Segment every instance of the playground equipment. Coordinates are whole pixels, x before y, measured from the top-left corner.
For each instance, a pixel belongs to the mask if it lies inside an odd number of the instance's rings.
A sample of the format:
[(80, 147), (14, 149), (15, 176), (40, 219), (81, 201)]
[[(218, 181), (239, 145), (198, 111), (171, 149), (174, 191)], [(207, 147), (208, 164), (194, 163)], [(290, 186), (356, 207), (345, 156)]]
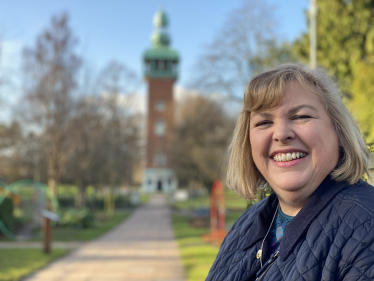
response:
[(220, 245), (227, 233), (225, 229), (225, 208), (224, 193), (224, 189), (221, 181), (216, 180), (213, 184), (211, 193), (210, 224), (211, 229), (211, 233), (203, 236), (203, 239), (214, 244)]
[(16, 237), (12, 229), (9, 229), (0, 219), (0, 231), (7, 237), (13, 240), (26, 238), (37, 227), (42, 227), (43, 231), (44, 253), (50, 253), (51, 231), (51, 221), (58, 221), (58, 202), (56, 198), (49, 187), (42, 183), (31, 180), (20, 180), (7, 185), (2, 181), (0, 181), (0, 206), (7, 197), (12, 198), (15, 213), (23, 220), (23, 227), (20, 232), (26, 237)]

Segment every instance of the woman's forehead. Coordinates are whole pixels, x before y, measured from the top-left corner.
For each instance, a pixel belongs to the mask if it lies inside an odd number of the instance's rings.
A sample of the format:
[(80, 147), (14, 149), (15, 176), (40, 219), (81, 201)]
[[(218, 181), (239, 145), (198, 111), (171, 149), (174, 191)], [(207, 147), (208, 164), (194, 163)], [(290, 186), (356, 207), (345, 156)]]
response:
[(321, 106), (324, 108), (322, 100), (320, 95), (313, 86), (308, 87), (303, 85), (297, 81), (292, 82), (288, 83), (282, 92), (276, 92), (274, 96), (269, 95), (268, 97), (261, 99), (261, 103), (259, 100), (253, 99), (253, 105), (248, 107), (251, 117), (256, 113), (262, 113), (275, 110), (283, 105), (292, 108), (315, 108)]

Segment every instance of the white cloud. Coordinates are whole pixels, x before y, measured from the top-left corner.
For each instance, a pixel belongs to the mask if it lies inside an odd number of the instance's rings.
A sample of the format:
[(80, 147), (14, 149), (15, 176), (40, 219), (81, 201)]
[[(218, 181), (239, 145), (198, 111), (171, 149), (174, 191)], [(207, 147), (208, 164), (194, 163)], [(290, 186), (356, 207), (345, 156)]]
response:
[(184, 88), (180, 86), (176, 86), (175, 88), (174, 86), (174, 99), (177, 105), (182, 102), (186, 99), (200, 95), (203, 95), (216, 102), (222, 105), (225, 111), (230, 115), (234, 117), (238, 116), (242, 106), (242, 104), (235, 101), (231, 100), (224, 96), (218, 93), (214, 93), (204, 94), (198, 92), (197, 90)]
[[(124, 95), (126, 94), (119, 95), (119, 99), (118, 102), (120, 107), (124, 109), (131, 109), (131, 111), (138, 113), (145, 117), (147, 115), (148, 103), (148, 95), (141, 92), (137, 92), (130, 95)], [(207, 97), (223, 105), (224, 109), (231, 115), (236, 116), (240, 112), (241, 104), (231, 101), (219, 94), (215, 93), (210, 93)], [(197, 91), (193, 89), (186, 88), (176, 85), (173, 90), (173, 96), (176, 107), (185, 100), (189, 98), (194, 97), (202, 94)], [(108, 98), (110, 94), (106, 93), (102, 93), (104, 98)]]
[(184, 88), (178, 85), (174, 87), (174, 99), (176, 103), (182, 102), (183, 101), (188, 98), (198, 96), (199, 94), (196, 90)]
[(23, 48), (23, 43), (18, 41), (0, 41), (0, 45), (1, 51), (0, 55), (1, 61), (1, 67), (6, 69), (9, 68), (13, 69), (17, 68), (20, 64), (21, 60), (21, 51)]
[[(129, 94), (119, 94), (118, 99), (118, 105), (122, 108), (128, 110), (130, 110), (135, 113), (139, 113), (143, 115), (146, 114), (146, 96), (139, 92), (135, 92), (137, 93)], [(110, 95), (110, 93), (103, 93), (102, 96), (105, 99), (109, 99)]]

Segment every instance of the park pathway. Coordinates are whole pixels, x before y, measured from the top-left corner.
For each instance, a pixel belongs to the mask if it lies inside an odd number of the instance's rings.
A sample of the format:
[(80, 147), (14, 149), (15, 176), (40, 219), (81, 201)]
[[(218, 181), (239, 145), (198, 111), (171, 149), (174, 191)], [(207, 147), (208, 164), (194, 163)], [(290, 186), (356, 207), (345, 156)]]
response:
[(46, 267), (21, 280), (28, 281), (137, 281), (143, 280), (152, 281), (185, 281), (185, 273), (181, 262), (177, 245), (173, 235), (170, 219), (170, 212), (166, 205), (166, 197), (161, 194), (154, 194), (146, 206), (139, 207), (129, 218), (114, 229), (94, 241), (87, 243), (68, 255), (52, 263)]

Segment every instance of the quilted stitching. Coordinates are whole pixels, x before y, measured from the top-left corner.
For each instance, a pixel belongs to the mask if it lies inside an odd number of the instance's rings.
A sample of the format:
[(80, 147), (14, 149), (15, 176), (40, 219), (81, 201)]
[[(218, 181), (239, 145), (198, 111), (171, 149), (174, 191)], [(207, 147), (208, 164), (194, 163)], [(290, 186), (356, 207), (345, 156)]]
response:
[[(374, 188), (362, 183), (350, 187), (338, 194), (311, 224), (305, 236), (298, 243), (289, 257), (284, 262), (278, 259), (266, 274), (264, 280), (280, 281), (285, 280), (299, 281), (304, 280), (374, 280)], [(211, 269), (207, 280), (221, 281), (249, 281), (250, 276), (254, 277), (258, 269), (258, 261), (255, 257), (259, 242), (244, 252), (243, 248), (247, 245), (251, 230), (252, 222), (263, 205), (263, 201), (246, 211), (240, 219), (236, 222), (227, 236)]]

